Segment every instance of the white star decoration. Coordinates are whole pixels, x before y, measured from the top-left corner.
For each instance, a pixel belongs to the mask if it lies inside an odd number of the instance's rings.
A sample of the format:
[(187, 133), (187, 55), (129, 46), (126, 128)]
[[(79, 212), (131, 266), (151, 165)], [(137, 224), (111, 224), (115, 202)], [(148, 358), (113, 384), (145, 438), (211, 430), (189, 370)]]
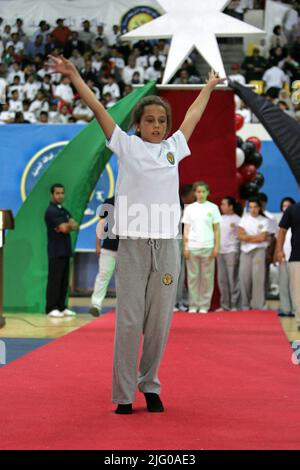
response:
[(209, 65), (223, 77), (226, 76), (222, 59), (216, 37), (235, 37), (247, 35), (264, 34), (264, 31), (257, 28), (223, 13), (222, 12), (230, 0), (157, 0), (166, 12), (164, 15), (122, 36), (125, 39), (163, 39), (172, 38), (170, 49), (163, 80), (164, 84), (168, 82), (192, 51), (195, 47)]

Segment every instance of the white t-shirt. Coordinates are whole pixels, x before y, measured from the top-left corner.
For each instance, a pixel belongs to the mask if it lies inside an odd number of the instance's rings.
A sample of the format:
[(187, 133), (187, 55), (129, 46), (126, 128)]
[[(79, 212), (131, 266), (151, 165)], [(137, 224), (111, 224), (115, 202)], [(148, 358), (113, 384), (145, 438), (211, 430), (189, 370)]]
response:
[(174, 238), (178, 235), (181, 211), (180, 209), (178, 163), (185, 157), (191, 154), (183, 133), (179, 130), (170, 137), (158, 144), (146, 142), (136, 135), (129, 136), (116, 125), (110, 141), (106, 144), (119, 157), (119, 169), (116, 187), (115, 224), (112, 232), (121, 236), (137, 238)]
[(64, 101), (70, 103), (72, 102), (74, 98), (74, 94), (72, 89), (70, 85), (67, 85), (62, 83), (56, 87), (55, 90), (55, 96), (59, 97), (60, 98)]
[(190, 204), (185, 208), (182, 223), (190, 225), (188, 244), (188, 248), (192, 249), (213, 248), (214, 244), (214, 236), (213, 225), (221, 222), (221, 215), (218, 206), (208, 201), (204, 203), (199, 203), (197, 202)]
[(270, 212), (266, 210), (264, 210), (265, 217), (266, 216), (269, 220), (269, 228), (268, 232), (271, 234), (272, 234), (276, 235), (278, 231), (278, 224), (275, 216)]
[(104, 85), (102, 92), (102, 93), (104, 97), (105, 93), (111, 93), (112, 97), (116, 99), (120, 98), (120, 89), (118, 84), (117, 83), (113, 83), (110, 85), (108, 84)]
[(240, 83), (240, 84), (244, 85), (246, 84), (246, 80), (245, 77), (241, 74), (231, 74), (233, 75), (229, 75), (229, 77), (228, 77), (231, 81)]
[(16, 101), (15, 101), (11, 99), (9, 101), (9, 111), (14, 113), (17, 112), (21, 112), (23, 111), (23, 107), (22, 102), (18, 100)]
[(122, 77), (125, 84), (131, 84), (133, 76), (135, 72), (139, 72), (140, 76), (140, 82), (141, 84), (144, 83), (144, 70), (142, 67), (138, 67), (132, 68), (130, 66), (126, 66), (123, 70), (122, 73)]
[[(256, 217), (251, 216), (251, 214), (247, 213), (240, 219), (239, 227), (243, 228), (246, 231), (247, 235), (254, 236), (258, 235), (265, 232), (269, 233), (269, 219), (260, 215)], [(251, 243), (241, 241), (241, 252), (248, 253), (258, 248), (268, 248), (268, 241), (263, 242), (259, 243)]]
[(231, 215), (222, 215), (221, 225), (220, 223), (221, 234), (220, 253), (225, 254), (235, 252), (239, 252), (240, 244), (238, 237), (238, 227), (241, 219), (236, 213)]
[(6, 102), (6, 95), (7, 83), (5, 79), (1, 78), (0, 79), (0, 104), (2, 104)]
[(264, 73), (263, 78), (263, 79), (266, 83), (266, 88), (267, 90), (273, 87), (280, 88), (282, 88), (284, 83), (288, 81), (288, 79), (285, 73), (277, 66), (273, 66)]
[(31, 101), (32, 101), (35, 99), (37, 92), (41, 87), (41, 83), (36, 81), (37, 82), (29, 83), (31, 82), (26, 82), (26, 84), (24, 86), (23, 90), (26, 97), (28, 99)]
[(292, 232), (290, 227), (287, 231), (285, 241), (283, 247), (283, 251), (285, 256), (285, 260), (288, 261), (289, 261), (291, 255), (292, 249), (291, 244)]

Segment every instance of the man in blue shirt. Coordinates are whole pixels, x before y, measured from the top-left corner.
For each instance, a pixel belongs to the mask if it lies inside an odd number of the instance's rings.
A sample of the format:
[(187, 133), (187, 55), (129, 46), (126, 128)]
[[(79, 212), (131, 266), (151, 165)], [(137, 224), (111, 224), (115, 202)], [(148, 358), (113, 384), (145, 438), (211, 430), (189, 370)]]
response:
[(72, 218), (70, 213), (62, 206), (65, 193), (63, 184), (54, 184), (51, 188), (52, 199), (45, 213), (45, 221), (47, 228), (48, 246), (47, 244), (48, 256), (48, 280), (46, 298), (46, 313), (51, 317), (60, 318), (66, 316), (73, 316), (77, 314), (68, 309), (65, 304), (68, 286), (70, 259), (72, 252), (70, 232), (78, 230), (80, 225)]

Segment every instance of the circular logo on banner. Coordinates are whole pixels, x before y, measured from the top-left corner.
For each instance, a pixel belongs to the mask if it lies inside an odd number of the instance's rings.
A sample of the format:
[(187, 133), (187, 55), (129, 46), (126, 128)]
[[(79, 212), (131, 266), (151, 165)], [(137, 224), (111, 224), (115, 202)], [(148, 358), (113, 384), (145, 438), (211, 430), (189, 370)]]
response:
[(160, 14), (157, 10), (151, 7), (145, 6), (139, 6), (130, 9), (121, 19), (121, 30), (122, 34), (130, 31), (149, 22), (154, 19), (159, 18)]
[[(25, 201), (30, 191), (44, 172), (56, 158), (58, 154), (70, 141), (61, 141), (47, 146), (38, 151), (29, 161), (23, 173), (21, 181), (21, 193), (22, 201)], [(112, 197), (114, 193), (114, 177), (113, 172), (109, 164), (107, 164), (97, 183), (95, 188), (90, 198), (88, 205), (85, 210), (83, 219), (81, 225), (81, 229), (84, 229), (99, 221), (96, 211), (100, 204), (104, 202), (107, 197)]]

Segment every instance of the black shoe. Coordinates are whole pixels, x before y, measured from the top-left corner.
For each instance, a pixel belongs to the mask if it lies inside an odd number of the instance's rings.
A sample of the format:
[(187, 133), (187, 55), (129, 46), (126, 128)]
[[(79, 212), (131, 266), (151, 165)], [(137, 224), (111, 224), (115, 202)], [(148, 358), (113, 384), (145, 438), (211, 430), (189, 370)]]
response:
[(100, 312), (98, 308), (96, 307), (91, 307), (89, 310), (89, 312), (92, 316), (97, 317), (101, 316), (100, 315)]
[(164, 412), (164, 409), (162, 401), (160, 399), (159, 395), (155, 393), (144, 393), (145, 399), (146, 399), (147, 407), (148, 412)]
[(291, 312), (289, 312), (288, 317), (295, 317), (295, 314)]
[(132, 414), (133, 410), (132, 409), (132, 404), (119, 404), (115, 411), (116, 414)]

